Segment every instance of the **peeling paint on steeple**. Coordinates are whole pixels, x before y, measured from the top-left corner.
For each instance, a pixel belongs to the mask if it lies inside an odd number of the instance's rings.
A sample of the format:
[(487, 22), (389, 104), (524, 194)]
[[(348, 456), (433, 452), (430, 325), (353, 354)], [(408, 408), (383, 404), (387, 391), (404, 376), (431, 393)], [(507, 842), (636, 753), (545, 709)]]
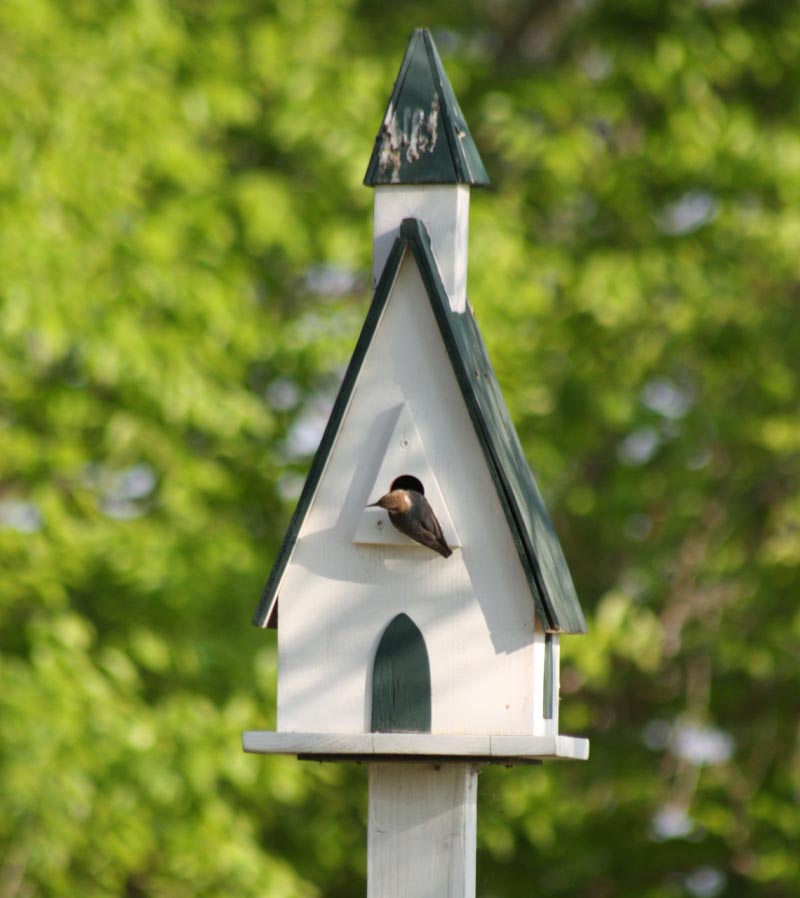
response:
[(412, 34), (375, 146), (364, 181), (367, 186), (394, 184), (465, 184), (475, 186), (487, 185), (489, 180), (463, 115), (443, 67), (431, 35), (427, 29), (416, 29)]

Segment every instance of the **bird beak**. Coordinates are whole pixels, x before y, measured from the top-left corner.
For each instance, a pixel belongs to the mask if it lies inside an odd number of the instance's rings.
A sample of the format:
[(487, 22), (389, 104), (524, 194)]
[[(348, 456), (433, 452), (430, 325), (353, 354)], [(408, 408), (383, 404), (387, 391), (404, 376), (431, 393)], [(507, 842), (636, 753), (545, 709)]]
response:
[(364, 506), (368, 508), (371, 507), (375, 507), (379, 506), (379, 501), (377, 502), (368, 504), (368, 505)]

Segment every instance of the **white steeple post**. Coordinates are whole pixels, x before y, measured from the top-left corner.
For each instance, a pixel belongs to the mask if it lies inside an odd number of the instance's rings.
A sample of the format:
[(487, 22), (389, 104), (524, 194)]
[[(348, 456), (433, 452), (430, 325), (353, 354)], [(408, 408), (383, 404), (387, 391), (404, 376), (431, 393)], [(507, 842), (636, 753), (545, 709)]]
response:
[(462, 313), (466, 307), (466, 295), (470, 187), (465, 184), (410, 184), (376, 186), (374, 192), (374, 235), (372, 281), (373, 290), (377, 284), (403, 219), (416, 218), (424, 223), (430, 237), (434, 256), (453, 311)]
[(420, 28), (413, 33), (379, 132), (365, 178), (365, 184), (374, 188), (374, 245), (372, 278), (373, 290), (377, 284), (402, 221), (411, 217), (423, 223), (429, 236), (433, 253), (452, 311), (463, 312), (466, 308), (466, 291), (470, 186), (487, 186), (489, 180), (468, 127), (429, 33)]

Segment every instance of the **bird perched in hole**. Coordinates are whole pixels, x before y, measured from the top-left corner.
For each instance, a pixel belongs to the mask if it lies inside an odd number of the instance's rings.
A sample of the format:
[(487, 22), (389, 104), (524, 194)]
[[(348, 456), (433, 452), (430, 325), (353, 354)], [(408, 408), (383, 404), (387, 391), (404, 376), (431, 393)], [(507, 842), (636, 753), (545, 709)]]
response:
[(449, 557), (452, 553), (446, 542), (440, 525), (429, 503), (423, 494), (415, 490), (401, 489), (394, 489), (366, 507), (380, 507), (386, 510), (394, 527), (415, 541), (437, 552), (444, 557)]

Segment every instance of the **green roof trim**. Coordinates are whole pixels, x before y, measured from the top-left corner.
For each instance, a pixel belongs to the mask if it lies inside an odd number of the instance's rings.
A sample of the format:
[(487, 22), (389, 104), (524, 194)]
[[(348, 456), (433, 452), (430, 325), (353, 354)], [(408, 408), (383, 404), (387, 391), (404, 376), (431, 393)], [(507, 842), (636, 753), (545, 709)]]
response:
[(281, 549), (267, 583), (253, 621), (258, 626), (276, 626), (278, 588), (301, 527), (314, 496), (354, 390), (363, 363), (407, 250), (412, 251), (450, 360), (504, 512), (542, 624), (547, 633), (586, 633), (586, 624), (563, 552), (512, 422), (471, 309), (459, 313), (452, 310), (435, 261), (424, 225), (416, 219), (405, 219), (378, 283), (363, 327)]
[(368, 186), (410, 184), (466, 184), (476, 186), (489, 185), (489, 179), (445, 71), (430, 33), (427, 29), (416, 29), (412, 33), (363, 182)]

